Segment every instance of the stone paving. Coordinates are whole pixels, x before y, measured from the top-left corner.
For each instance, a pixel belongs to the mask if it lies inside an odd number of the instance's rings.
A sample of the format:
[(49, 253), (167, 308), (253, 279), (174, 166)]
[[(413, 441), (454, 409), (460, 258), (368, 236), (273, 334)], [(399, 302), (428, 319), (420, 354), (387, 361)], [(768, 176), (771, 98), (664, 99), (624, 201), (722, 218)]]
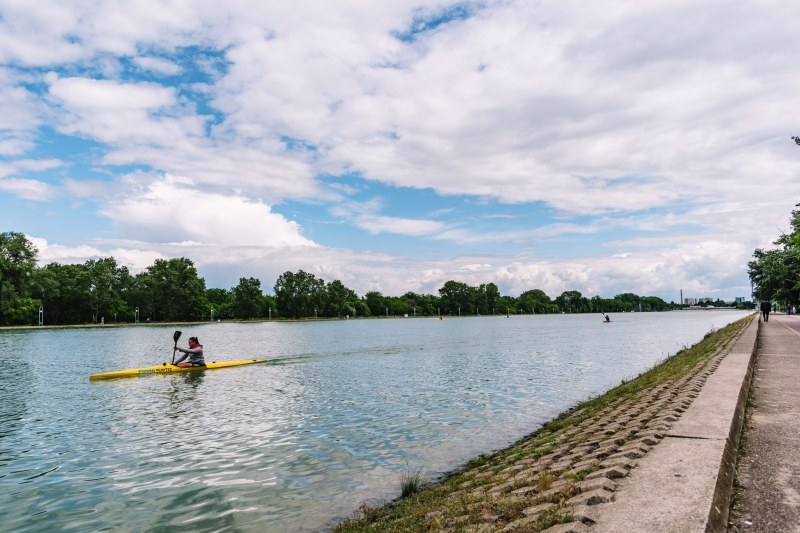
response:
[[(537, 530), (539, 525), (572, 517), (573, 522), (550, 526), (546, 531), (556, 533), (588, 530), (587, 525), (595, 524), (593, 507), (614, 500), (617, 486), (615, 480), (625, 477), (637, 466), (639, 460), (663, 439), (665, 433), (689, 407), (710, 373), (714, 371), (724, 355), (720, 354), (681, 379), (666, 383), (629, 401), (619, 401), (596, 416), (583, 422), (571, 430), (558, 436), (555, 448), (539, 458), (517, 461), (500, 470), (490, 467), (484, 470), (491, 482), (476, 489), (464, 488), (466, 493), (487, 505), (487, 521), (475, 529), (483, 531), (524, 531)], [(522, 511), (525, 516), (500, 527), (491, 520), (491, 506), (493, 499), (522, 499), (531, 504)], [(520, 448), (529, 450), (533, 444)]]
[[(681, 377), (617, 400), (590, 416), (580, 410), (573, 411), (561, 419), (564, 423), (555, 431), (542, 430), (519, 442), (510, 449), (487, 458), (485, 464), (469, 466), (453, 479), (461, 480), (447, 496), (450, 501), (458, 500), (458, 505), (430, 512), (424, 518), (423, 530), (479, 532), (510, 531), (543, 531), (558, 533), (603, 530), (602, 524), (595, 523), (599, 506), (616, 499), (617, 481), (630, 475), (636, 468), (640, 459), (661, 442), (665, 434), (692, 404), (707, 380), (729, 352), (734, 342), (750, 322), (742, 321), (740, 325), (711, 356)], [(404, 530), (387, 524), (374, 530)], [(453, 516), (453, 509), (464, 510), (463, 514)]]

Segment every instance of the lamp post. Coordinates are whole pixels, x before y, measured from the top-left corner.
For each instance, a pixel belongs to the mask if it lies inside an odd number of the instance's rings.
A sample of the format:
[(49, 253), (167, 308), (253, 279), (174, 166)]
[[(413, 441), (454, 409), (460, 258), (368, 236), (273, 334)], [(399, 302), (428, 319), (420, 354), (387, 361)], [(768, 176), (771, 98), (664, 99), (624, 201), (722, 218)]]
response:
[(44, 325), (43, 316), (43, 306), (40, 306), (39, 309), (39, 319), (38, 324), (39, 326), (43, 326)]
[(139, 307), (135, 307), (135, 323), (139, 324)]

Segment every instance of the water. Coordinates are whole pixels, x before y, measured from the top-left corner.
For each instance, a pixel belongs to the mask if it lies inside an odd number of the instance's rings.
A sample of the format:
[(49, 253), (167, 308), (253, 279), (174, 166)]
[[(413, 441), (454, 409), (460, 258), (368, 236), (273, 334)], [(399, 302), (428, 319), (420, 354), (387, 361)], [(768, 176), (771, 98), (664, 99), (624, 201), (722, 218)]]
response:
[(602, 324), (600, 315), (569, 315), (340, 321), (311, 323), (212, 324), (182, 327), (185, 337), (199, 335), (208, 360), (268, 357), (274, 363), (189, 374), (88, 382), (91, 373), (157, 364), (171, 357), (173, 326), (17, 331), (0, 332), (0, 510), (4, 531), (105, 530), (146, 531), (282, 531), (321, 530), (366, 502), (375, 503), (398, 496), (402, 473), (421, 468), (431, 477), (456, 467), (477, 454), (502, 448), (581, 400), (594, 396), (637, 374), (709, 332), (745, 315), (737, 311), (614, 314), (612, 324)]

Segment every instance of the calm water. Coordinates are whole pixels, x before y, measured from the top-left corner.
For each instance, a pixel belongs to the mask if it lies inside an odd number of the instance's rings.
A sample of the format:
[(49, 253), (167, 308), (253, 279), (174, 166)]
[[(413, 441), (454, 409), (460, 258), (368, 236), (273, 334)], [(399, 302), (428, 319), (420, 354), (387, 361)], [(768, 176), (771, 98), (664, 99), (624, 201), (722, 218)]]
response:
[(396, 497), (403, 472), (422, 468), (430, 477), (449, 470), (478, 454), (506, 446), (579, 401), (602, 392), (745, 314), (721, 311), (612, 315), (613, 324), (601, 324), (599, 315), (576, 315), (346, 321), (305, 323), (213, 324), (183, 327), (184, 337), (199, 335), (209, 360), (267, 357), (275, 363), (194, 374), (88, 382), (90, 373), (157, 364), (171, 357), (173, 326), (1, 332), (0, 340), (0, 529), (11, 531), (86, 531), (106, 529), (133, 531), (279, 531), (320, 530), (361, 504)]

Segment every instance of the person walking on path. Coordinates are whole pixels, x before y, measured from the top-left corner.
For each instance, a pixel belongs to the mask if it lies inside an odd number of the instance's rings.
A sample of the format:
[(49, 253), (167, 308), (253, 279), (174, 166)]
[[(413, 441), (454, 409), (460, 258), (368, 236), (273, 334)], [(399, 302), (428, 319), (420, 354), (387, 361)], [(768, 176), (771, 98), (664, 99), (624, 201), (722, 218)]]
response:
[(732, 508), (729, 532), (800, 532), (800, 317), (775, 314), (773, 323), (761, 323), (757, 361), (746, 419), (746, 428), (742, 436), (743, 445), (737, 467), (737, 483), (739, 490)]
[(761, 301), (760, 306), (760, 308), (764, 322), (768, 322), (771, 308), (771, 302), (767, 301)]

